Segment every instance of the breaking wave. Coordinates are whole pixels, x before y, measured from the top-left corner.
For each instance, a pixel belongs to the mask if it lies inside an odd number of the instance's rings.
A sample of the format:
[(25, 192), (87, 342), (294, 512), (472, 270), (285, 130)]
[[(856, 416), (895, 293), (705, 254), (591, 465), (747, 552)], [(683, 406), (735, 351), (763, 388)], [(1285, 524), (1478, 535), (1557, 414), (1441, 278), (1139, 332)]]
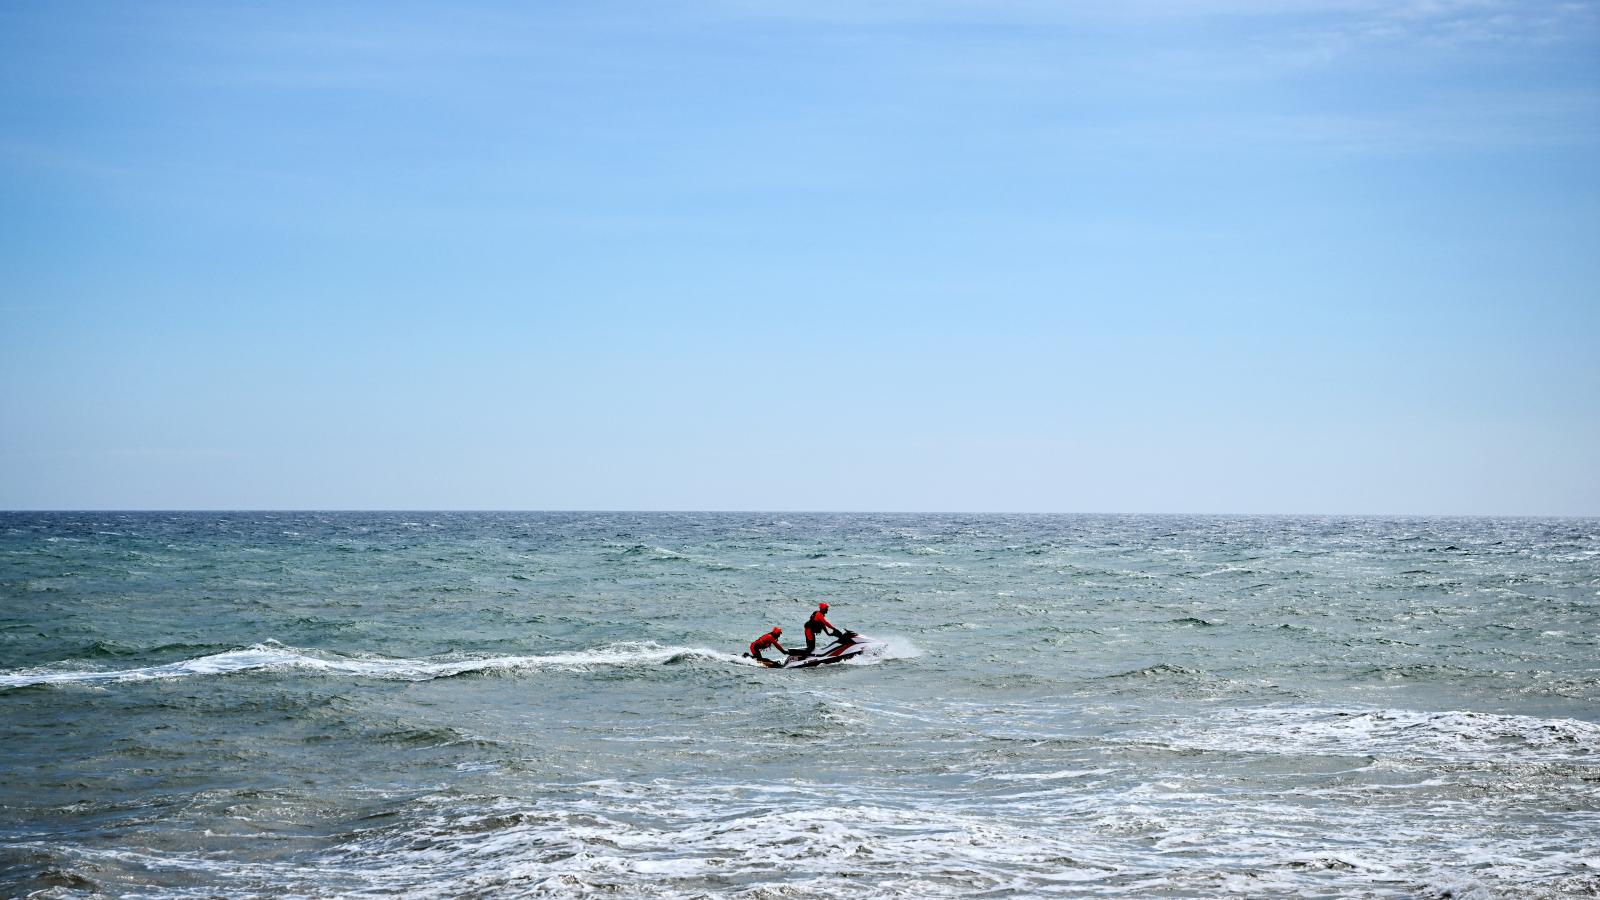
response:
[(256, 671), (299, 670), (403, 681), (424, 681), (478, 672), (550, 669), (586, 669), (635, 666), (657, 666), (693, 660), (700, 660), (744, 665), (751, 664), (737, 655), (704, 648), (664, 646), (651, 641), (614, 643), (591, 649), (544, 655), (516, 655), (441, 660), (343, 656), (324, 652), (300, 649), (270, 642), (167, 664), (121, 670), (81, 671), (21, 670), (0, 674), (0, 689), (41, 685), (115, 683), (231, 674)]
[[(118, 670), (56, 670), (37, 668), (0, 673), (0, 690), (45, 685), (121, 683), (262, 671), (294, 670), (402, 681), (424, 681), (473, 673), (551, 669), (577, 670), (671, 665), (695, 660), (754, 667), (756, 663), (740, 655), (706, 648), (667, 646), (651, 641), (617, 642), (589, 649), (542, 655), (515, 655), (438, 659), (414, 659), (343, 655), (292, 647), (269, 641), (246, 648), (226, 651), (166, 664)], [(883, 646), (846, 662), (851, 665), (872, 665), (886, 660), (919, 657), (922, 651), (905, 638), (890, 637)]]
[(1204, 721), (1166, 735), (1173, 744), (1194, 749), (1304, 755), (1378, 756), (1459, 761), (1482, 760), (1600, 760), (1600, 725), (1571, 718), (1547, 718), (1462, 711), (1418, 711), (1394, 709), (1344, 709), (1275, 707), (1218, 711)]

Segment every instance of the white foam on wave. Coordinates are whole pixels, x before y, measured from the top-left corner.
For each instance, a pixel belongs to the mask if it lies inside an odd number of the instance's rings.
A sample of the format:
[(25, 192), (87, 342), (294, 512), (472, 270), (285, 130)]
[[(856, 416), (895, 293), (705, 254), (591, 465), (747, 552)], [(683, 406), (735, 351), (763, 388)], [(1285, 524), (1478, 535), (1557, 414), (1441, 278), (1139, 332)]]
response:
[(1397, 709), (1359, 710), (1295, 707), (1223, 709), (1178, 731), (1165, 733), (1164, 738), (1179, 746), (1194, 749), (1314, 755), (1388, 756), (1454, 760), (1600, 760), (1600, 725), (1571, 718), (1547, 718), (1462, 711), (1421, 711)]
[(1207, 578), (1219, 575), (1242, 573), (1248, 573), (1254, 571), (1246, 567), (1228, 565), (1198, 574), (1194, 577)]
[(576, 669), (627, 666), (654, 666), (689, 658), (754, 666), (753, 662), (731, 654), (703, 648), (664, 646), (651, 641), (614, 643), (590, 649), (543, 655), (517, 655), (439, 660), (348, 656), (299, 649), (272, 642), (167, 664), (123, 670), (79, 671), (22, 670), (0, 674), (0, 689), (50, 684), (86, 684), (130, 682), (275, 670), (302, 670), (394, 680), (423, 681), (473, 672), (561, 668)]
[(1046, 832), (980, 815), (891, 808), (854, 800), (837, 806), (762, 785), (726, 785), (721, 791), (743, 798), (731, 810), (724, 799), (685, 794), (658, 783), (643, 791), (638, 786), (606, 782), (574, 787), (574, 797), (552, 809), (507, 800), (469, 812), (441, 809), (402, 831), (348, 845), (326, 864), (349, 872), (383, 872), (391, 887), (428, 896), (467, 893), (574, 896), (603, 892), (672, 897), (702, 896), (715, 887), (737, 886), (778, 891), (801, 889), (806, 896), (860, 896), (864, 876), (877, 886), (864, 896), (953, 896), (1020, 883), (1093, 882), (1119, 871), (1114, 857), (1086, 852), (1066, 828)]
[(1088, 769), (1068, 769), (1049, 772), (1031, 773), (1003, 773), (981, 776), (994, 781), (1012, 782), (1051, 781), (1083, 778), (1093, 776), (1114, 774), (1114, 770), (1103, 768), (1090, 768)]
[[(986, 894), (1131, 896), (1327, 896), (1393, 892), (1397, 884), (1520, 885), (1555, 878), (1594, 888), (1598, 859), (1575, 839), (1556, 849), (1542, 838), (1501, 834), (1463, 843), (1455, 832), (1431, 833), (1408, 811), (1319, 809), (1277, 802), (1225, 802), (1210, 793), (1183, 805), (1154, 805), (1146, 794), (1084, 790), (1036, 804), (992, 805), (783, 782), (702, 784), (660, 778), (645, 783), (609, 780), (544, 786), (540, 799), (421, 797), (404, 821), (345, 840), (317, 860), (320, 893), (339, 893), (334, 886), (418, 896), (588, 896), (599, 894), (682, 898), (718, 895), (899, 898)], [(1350, 816), (1365, 816), (1368, 829), (1327, 840)], [(1417, 841), (1448, 850), (1418, 856)], [(1458, 829), (1471, 814), (1462, 809), (1453, 819)], [(1561, 889), (1517, 896), (1563, 896)]]
[[(1581, 826), (1557, 840), (1544, 830), (1495, 830), (1469, 806), (1449, 806), (1449, 817), (1421, 815), (1411, 805), (1309, 805), (1285, 801), (1275, 792), (1187, 791), (1179, 794), (1091, 782), (1050, 796), (953, 795), (800, 781), (708, 781), (654, 778), (644, 782), (608, 779), (526, 785), (523, 797), (467, 796), (451, 791), (409, 799), (392, 824), (358, 828), (312, 856), (252, 863), (208, 853), (143, 853), (122, 863), (141, 877), (151, 871), (191, 870), (207, 874), (205, 888), (183, 896), (258, 893), (268, 884), (280, 895), (349, 896), (619, 896), (673, 898), (717, 896), (853, 898), (964, 897), (977, 895), (1170, 896), (1410, 896), (1427, 884), (1453, 888), (1453, 896), (1563, 897), (1590, 894), (1600, 885), (1600, 856), (1585, 845)], [(86, 869), (98, 870), (121, 849), (86, 845), (71, 851)]]

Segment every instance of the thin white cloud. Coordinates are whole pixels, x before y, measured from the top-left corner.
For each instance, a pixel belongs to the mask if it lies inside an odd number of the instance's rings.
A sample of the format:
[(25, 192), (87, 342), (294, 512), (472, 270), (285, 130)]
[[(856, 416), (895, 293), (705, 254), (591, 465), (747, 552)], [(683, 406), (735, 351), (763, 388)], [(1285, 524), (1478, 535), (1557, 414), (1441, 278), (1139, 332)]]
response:
[(712, 5), (726, 14), (753, 19), (774, 19), (842, 26), (880, 26), (926, 24), (970, 24), (1056, 26), (1107, 24), (1154, 24), (1219, 19), (1263, 26), (1301, 27), (1309, 23), (1321, 24), (1324, 35), (1350, 41), (1411, 39), (1444, 42), (1476, 42), (1497, 41), (1540, 42), (1594, 38), (1600, 29), (1600, 0), (1411, 0), (1404, 2), (1373, 0), (1120, 0), (1096, 3), (1067, 3), (1042, 0), (734, 0), (718, 0)]
[(1469, 48), (1489, 45), (1534, 46), (1595, 40), (1600, 34), (1600, 4), (1587, 0), (1583, 2), (1530, 0), (1512, 3), (1501, 0), (1415, 0), (1409, 3), (1386, 5), (1320, 21), (1320, 28), (1306, 34), (1328, 51), (1341, 52), (1371, 45), (1414, 43), (1440, 48)]

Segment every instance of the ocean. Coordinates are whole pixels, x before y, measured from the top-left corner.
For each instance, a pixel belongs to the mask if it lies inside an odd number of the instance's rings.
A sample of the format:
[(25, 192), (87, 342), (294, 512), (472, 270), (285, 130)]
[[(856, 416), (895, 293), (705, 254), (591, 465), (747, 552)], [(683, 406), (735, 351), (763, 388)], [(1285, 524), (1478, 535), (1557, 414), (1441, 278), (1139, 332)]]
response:
[[(78, 512), (0, 514), (0, 896), (253, 897), (1330, 897), (1538, 898), (1600, 895), (1600, 520), (931, 514)], [(883, 640), (887, 648), (837, 666), (769, 671), (740, 658), (746, 644), (776, 624), (793, 643), (818, 600), (835, 624)]]

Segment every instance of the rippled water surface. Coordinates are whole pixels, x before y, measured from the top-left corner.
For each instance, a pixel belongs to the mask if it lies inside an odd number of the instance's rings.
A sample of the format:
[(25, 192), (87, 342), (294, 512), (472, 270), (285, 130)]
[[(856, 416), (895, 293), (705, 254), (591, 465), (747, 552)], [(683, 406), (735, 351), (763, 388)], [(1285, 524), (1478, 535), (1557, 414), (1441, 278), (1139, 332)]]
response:
[[(1595, 520), (1033, 516), (480, 513), (2, 514), (0, 526), (0, 896), (566, 895), (807, 897), (1076, 896), (1566, 897), (1600, 893), (1600, 523)], [(776, 623), (794, 638), (813, 603), (828, 600), (835, 623), (888, 641), (886, 653), (824, 669), (766, 671), (738, 658), (744, 644)]]

